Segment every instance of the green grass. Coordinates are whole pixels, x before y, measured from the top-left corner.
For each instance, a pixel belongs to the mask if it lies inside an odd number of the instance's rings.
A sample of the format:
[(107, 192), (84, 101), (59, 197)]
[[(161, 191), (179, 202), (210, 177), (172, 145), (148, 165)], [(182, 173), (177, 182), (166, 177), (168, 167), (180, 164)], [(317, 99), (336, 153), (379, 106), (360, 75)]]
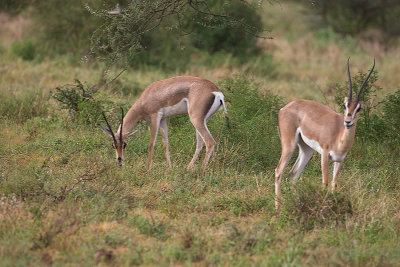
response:
[[(109, 139), (100, 131), (69, 120), (68, 114), (57, 115), (57, 106), (50, 100), (47, 115), (31, 117), (28, 112), (19, 124), (7, 116), (1, 121), (0, 141), (1, 169), (0, 240), (2, 265), (75, 264), (155, 265), (184, 264), (252, 265), (396, 265), (400, 261), (398, 244), (400, 219), (398, 211), (400, 204), (398, 196), (400, 170), (395, 164), (397, 158), (387, 156), (384, 160), (385, 151), (374, 144), (357, 142), (347, 159), (339, 180), (339, 191), (333, 194), (322, 189), (318, 157), (312, 160), (296, 185), (283, 181), (283, 210), (279, 217), (275, 212), (273, 204), (273, 170), (279, 158), (279, 149), (271, 150), (269, 143), (257, 149), (252, 142), (258, 143), (264, 138), (277, 140), (277, 133), (273, 131), (264, 135), (255, 128), (251, 136), (262, 135), (260, 141), (243, 139), (242, 130), (238, 125), (229, 131), (224, 127), (222, 116), (216, 115), (210, 122), (210, 128), (219, 143), (218, 151), (205, 174), (197, 170), (188, 173), (185, 168), (194, 152), (194, 133), (185, 116), (170, 120), (171, 152), (174, 168), (167, 170), (160, 139), (157, 144), (153, 170), (147, 171), (144, 166), (147, 154), (148, 130), (129, 140), (127, 162), (123, 168), (117, 168)], [(233, 115), (244, 107), (234, 107), (235, 100), (225, 85), (241, 87), (249, 86), (242, 76), (234, 80), (221, 82), (231, 100), (230, 107)], [(253, 118), (256, 125), (276, 123), (269, 120), (269, 115)], [(269, 151), (268, 159), (253, 163), (265, 150)], [(232, 126), (249, 118), (232, 117)], [(246, 97), (239, 94), (239, 98), (246, 102)], [(14, 99), (14, 95), (8, 94), (8, 99)], [(241, 162), (244, 156), (249, 164)]]
[[(169, 119), (170, 146), (173, 169), (167, 169), (161, 141), (157, 140), (152, 171), (145, 168), (149, 135), (147, 124), (140, 124), (142, 131), (128, 140), (126, 163), (122, 169), (117, 166), (110, 139), (98, 129), (82, 120), (74, 121), (68, 113), (60, 109), (50, 92), (56, 87), (72, 82), (75, 78), (92, 85), (104, 80), (101, 63), (82, 65), (72, 64), (67, 56), (41, 60), (25, 61), (16, 57), (8, 46), (0, 55), (0, 266), (55, 265), (140, 265), (311, 266), (319, 265), (380, 266), (395, 266), (400, 264), (400, 170), (398, 157), (387, 143), (357, 136), (355, 145), (347, 156), (338, 181), (338, 191), (334, 193), (322, 188), (319, 156), (315, 154), (294, 186), (285, 175), (282, 184), (282, 211), (279, 216), (274, 209), (274, 169), (280, 157), (280, 145), (276, 125), (276, 112), (292, 98), (311, 98), (328, 104), (335, 109), (333, 86), (346, 80), (345, 60), (350, 52), (355, 69), (365, 71), (370, 65), (370, 55), (355, 40), (341, 39), (328, 30), (313, 33), (300, 22), (304, 17), (295, 3), (271, 6), (271, 18), (282, 11), (301, 15), (286, 16), (276, 23), (276, 39), (262, 42), (271, 58), (265, 57), (241, 67), (230, 67), (230, 57), (221, 65), (222, 57), (175, 74), (191, 74), (209, 78), (220, 86), (226, 97), (232, 130), (226, 128), (223, 115), (218, 112), (209, 122), (210, 130), (219, 144), (207, 171), (203, 173), (198, 168), (191, 172), (185, 170), (195, 150), (195, 132), (186, 115)], [(101, 99), (112, 102), (111, 107), (130, 106), (144, 87), (153, 81), (172, 76), (156, 69), (143, 67), (137, 70), (129, 70), (110, 86), (101, 89)], [(396, 89), (391, 87), (396, 81), (395, 51), (387, 51), (380, 54), (378, 70), (380, 74), (379, 85), (383, 87), (379, 100)], [(108, 109), (114, 130), (118, 124), (118, 107)], [(119, 70), (112, 69), (108, 79)]]

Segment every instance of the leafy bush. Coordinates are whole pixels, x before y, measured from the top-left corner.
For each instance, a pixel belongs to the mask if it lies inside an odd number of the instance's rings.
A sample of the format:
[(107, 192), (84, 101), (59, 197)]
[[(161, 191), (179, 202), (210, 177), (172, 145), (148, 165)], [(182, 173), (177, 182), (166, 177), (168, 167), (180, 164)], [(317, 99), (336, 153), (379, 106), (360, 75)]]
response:
[[(400, 12), (400, 3), (395, 0), (382, 1), (376, 0), (350, 1), (344, 0), (331, 1), (329, 0), (322, 0), (320, 1), (312, 1), (313, 5), (312, 10), (316, 10), (322, 17), (324, 24), (329, 26), (336, 32), (343, 34), (357, 35), (370, 28), (377, 29), (383, 32), (388, 37), (396, 37), (400, 35), (400, 24), (398, 20), (398, 16)], [(302, 1), (309, 6), (310, 1)]]
[(13, 15), (18, 13), (26, 8), (30, 4), (31, 0), (2, 0), (0, 3), (0, 11), (3, 11)]
[(267, 91), (262, 97), (258, 92), (258, 85), (244, 76), (238, 76), (223, 80), (219, 84), (225, 96), (226, 102), (229, 103), (228, 108), (228, 112), (231, 126), (230, 130), (225, 129), (228, 143), (232, 146), (237, 148), (240, 147), (240, 153), (236, 154), (237, 163), (240, 167), (259, 168), (271, 168), (277, 164), (280, 152), (280, 143), (277, 128), (277, 116), (279, 109), (283, 106), (281, 98)]
[(13, 54), (23, 59), (24, 60), (30, 61), (34, 59), (36, 55), (36, 47), (32, 41), (28, 39), (21, 39), (23, 40), (13, 43), (11, 49)]
[(386, 97), (386, 98), (383, 102), (382, 112), (383, 110), (382, 118), (385, 124), (385, 136), (386, 136), (385, 140), (390, 144), (392, 148), (399, 150), (400, 144), (400, 137), (399, 133), (400, 125), (400, 90), (397, 90), (396, 92)]
[(183, 68), (192, 61), (192, 56), (198, 57), (198, 52), (206, 51), (212, 54), (221, 51), (232, 54), (244, 61), (248, 55), (258, 54), (259, 50), (256, 44), (256, 35), (263, 31), (263, 25), (255, 7), (242, 1), (220, 1), (210, 0), (198, 2), (194, 1), (144, 1), (131, 0), (121, 4), (122, 15), (111, 15), (107, 12), (110, 8), (97, 10), (91, 7), (87, 7), (90, 12), (101, 19), (102, 23), (93, 34), (91, 38), (91, 54), (107, 58), (109, 63), (113, 63), (118, 60), (124, 59), (132, 66), (139, 66), (145, 64), (158, 66), (168, 70), (179, 68)]
[[(245, 32), (236, 24), (228, 24), (224, 23), (223, 19), (217, 17), (215, 21), (209, 22), (212, 25), (198, 23), (202, 20), (198, 16), (205, 16), (200, 13), (195, 13), (191, 16), (188, 16), (187, 23), (189, 32), (192, 32), (191, 41), (194, 46), (202, 50), (208, 51), (212, 54), (218, 51), (223, 51), (231, 53), (235, 56), (244, 60), (248, 55), (258, 54), (260, 51), (256, 44), (257, 38), (252, 34)], [(253, 33), (259, 33), (263, 31), (263, 26), (261, 18), (257, 12), (256, 8), (244, 2), (238, 1), (233, 1), (228, 5), (223, 1), (211, 0), (213, 1), (209, 1), (209, 7), (216, 13), (223, 13), (224, 9), (226, 14), (234, 18), (253, 29)], [(210, 29), (210, 25), (214, 28), (215, 29)]]
[(62, 109), (67, 109), (70, 115), (79, 122), (88, 125), (95, 126), (100, 118), (102, 112), (111, 102), (102, 95), (98, 93), (98, 88), (95, 86), (90, 87), (83, 84), (78, 80), (75, 80), (75, 84), (66, 85), (61, 87), (56, 87), (55, 92), (52, 93), (52, 97), (58, 101)]

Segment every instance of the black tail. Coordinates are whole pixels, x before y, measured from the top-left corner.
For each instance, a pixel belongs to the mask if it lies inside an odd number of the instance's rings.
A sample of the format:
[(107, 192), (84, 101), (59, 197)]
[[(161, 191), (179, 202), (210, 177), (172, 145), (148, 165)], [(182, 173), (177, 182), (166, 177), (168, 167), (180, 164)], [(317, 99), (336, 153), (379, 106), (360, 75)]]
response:
[(224, 113), (226, 122), (227, 128), (230, 129), (230, 126), (228, 114), (226, 109), (224, 101), (221, 99), (220, 102), (221, 106), (222, 105), (224, 109)]

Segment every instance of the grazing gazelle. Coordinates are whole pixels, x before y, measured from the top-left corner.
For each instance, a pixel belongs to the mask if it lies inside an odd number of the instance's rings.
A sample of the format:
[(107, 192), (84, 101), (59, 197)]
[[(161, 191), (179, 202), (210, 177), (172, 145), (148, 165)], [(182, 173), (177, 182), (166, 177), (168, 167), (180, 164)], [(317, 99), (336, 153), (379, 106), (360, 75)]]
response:
[(335, 190), (337, 183), (337, 177), (343, 161), (354, 142), (356, 124), (359, 116), (359, 112), (363, 107), (363, 103), (360, 102), (360, 97), (362, 90), (369, 78), (375, 66), (375, 60), (372, 68), (359, 90), (356, 99), (352, 99), (352, 85), (349, 67), (349, 58), (347, 64), (347, 68), (349, 83), (349, 96), (344, 99), (344, 115), (338, 114), (326, 106), (310, 100), (296, 100), (288, 104), (279, 111), (278, 116), (278, 124), (282, 150), (280, 160), (275, 171), (275, 205), (277, 210), (279, 210), (279, 198), (281, 177), (288, 163), (297, 144), (299, 148), (298, 157), (289, 175), (296, 181), (315, 151), (321, 154), (322, 181), (324, 186), (328, 187), (328, 178), (329, 160), (334, 161), (334, 165), (332, 185), (332, 190)]
[(123, 112), (120, 126), (115, 136), (105, 116), (104, 115), (108, 128), (100, 125), (101, 129), (108, 135), (113, 138), (113, 146), (116, 150), (116, 157), (120, 166), (123, 164), (126, 146), (126, 139), (138, 131), (129, 132), (139, 121), (144, 120), (151, 122), (151, 133), (147, 163), (148, 170), (151, 168), (152, 157), (156, 139), (159, 128), (160, 128), (168, 166), (171, 167), (168, 142), (167, 123), (165, 118), (175, 115), (188, 113), (191, 122), (196, 130), (196, 137), (197, 141), (196, 150), (192, 159), (188, 166), (188, 169), (192, 168), (202, 149), (205, 143), (206, 149), (206, 154), (202, 166), (203, 170), (206, 167), (216, 143), (208, 129), (206, 124), (208, 119), (222, 106), (226, 116), (227, 114), (223, 94), (215, 84), (208, 80), (197, 77), (189, 76), (179, 76), (155, 82), (154, 82), (146, 88), (124, 117)]

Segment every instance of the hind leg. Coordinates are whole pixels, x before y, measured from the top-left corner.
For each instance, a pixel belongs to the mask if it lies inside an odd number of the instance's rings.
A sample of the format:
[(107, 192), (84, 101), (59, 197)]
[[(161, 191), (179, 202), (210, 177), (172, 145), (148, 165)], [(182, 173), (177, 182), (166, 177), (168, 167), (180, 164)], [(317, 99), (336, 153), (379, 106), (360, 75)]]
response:
[(291, 131), (293, 132), (285, 132), (285, 135), (281, 135), (281, 146), (282, 148), (281, 157), (276, 169), (275, 170), (275, 205), (277, 212), (279, 209), (280, 186), (282, 175), (290, 160), (294, 150), (298, 142), (298, 136), (295, 132)]
[(205, 143), (204, 143), (203, 139), (198, 131), (196, 129), (196, 141), (197, 139), (196, 149), (195, 153), (191, 161), (188, 166), (188, 169), (192, 169), (193, 168), (196, 161), (203, 148)]
[[(209, 130), (206, 124), (208, 119), (218, 110), (221, 105), (220, 99), (212, 93), (208, 96), (207, 101), (203, 102), (204, 103), (189, 100), (189, 109), (188, 111), (191, 123), (193, 124), (202, 140), (203, 140), (206, 147), (206, 153), (202, 165), (203, 170), (206, 168), (210, 158), (214, 150), (216, 143)], [(195, 153), (194, 157), (188, 167), (192, 167), (194, 163), (193, 159), (195, 160), (199, 156)], [(196, 150), (199, 154), (201, 150)]]
[(311, 158), (313, 154), (314, 150), (306, 144), (304, 142), (300, 137), (298, 140), (299, 154), (297, 159), (289, 174), (289, 175), (293, 180), (295, 183), (308, 162)]
[[(205, 123), (202, 125), (197, 123), (193, 123), (196, 129), (199, 134), (201, 139), (203, 139), (204, 142), (206, 147), (206, 152), (202, 165), (202, 169), (205, 169), (214, 150), (216, 143), (208, 129)], [(200, 153), (201, 149), (197, 152)]]

